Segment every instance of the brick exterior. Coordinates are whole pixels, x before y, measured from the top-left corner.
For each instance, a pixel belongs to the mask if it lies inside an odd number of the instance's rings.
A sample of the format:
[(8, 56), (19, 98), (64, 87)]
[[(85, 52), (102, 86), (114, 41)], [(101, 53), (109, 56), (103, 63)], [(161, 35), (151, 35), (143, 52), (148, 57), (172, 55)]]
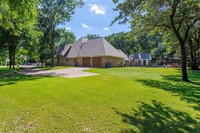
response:
[(102, 57), (102, 67), (106, 67), (106, 63), (109, 62), (112, 64), (112, 67), (120, 67), (124, 66), (124, 59), (115, 57), (111, 57), (105, 56), (107, 57)]
[(69, 58), (67, 59), (62, 56), (58, 56), (58, 65), (63, 66), (76, 66), (77, 65), (76, 61), (77, 63), (77, 59), (75, 58)]
[(77, 60), (78, 66), (81, 67), (82, 65), (82, 59), (79, 57)]
[[(81, 57), (77, 58), (69, 58), (67, 59), (62, 56), (59, 56), (58, 59), (58, 65), (71, 66), (77, 66), (82, 67), (82, 59)], [(125, 63), (123, 59), (122, 58), (112, 57), (107, 56), (103, 57), (100, 58), (102, 58), (101, 67), (106, 67), (106, 63), (109, 62), (112, 64), (112, 67), (120, 67), (124, 66), (124, 62)], [(93, 58), (91, 56), (91, 68), (93, 63), (92, 62), (92, 60)]]

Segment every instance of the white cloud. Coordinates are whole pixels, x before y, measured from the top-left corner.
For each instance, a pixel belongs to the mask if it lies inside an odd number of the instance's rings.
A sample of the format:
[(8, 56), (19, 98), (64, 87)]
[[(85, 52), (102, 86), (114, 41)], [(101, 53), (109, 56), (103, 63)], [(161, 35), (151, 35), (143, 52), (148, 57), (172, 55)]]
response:
[(108, 31), (110, 29), (106, 27), (103, 28), (104, 31)]
[(71, 27), (67, 27), (64, 29), (68, 30), (71, 30)]
[(91, 27), (83, 23), (81, 23), (82, 27), (89, 29), (91, 29)]
[(90, 4), (90, 9), (91, 13), (100, 14), (105, 14), (105, 9), (102, 5)]

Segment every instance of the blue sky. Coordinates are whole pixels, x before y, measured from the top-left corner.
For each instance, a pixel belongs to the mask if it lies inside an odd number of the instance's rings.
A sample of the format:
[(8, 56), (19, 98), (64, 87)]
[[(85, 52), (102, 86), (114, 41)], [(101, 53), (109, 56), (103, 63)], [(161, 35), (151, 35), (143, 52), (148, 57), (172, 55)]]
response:
[(101, 36), (104, 36), (123, 31), (129, 31), (129, 24), (121, 25), (120, 25), (117, 23), (113, 24), (115, 25), (110, 26), (110, 24), (112, 21), (118, 14), (117, 12), (113, 11), (113, 9), (116, 5), (111, 1), (113, 0), (84, 0), (85, 4), (82, 8), (79, 8), (75, 10), (75, 14), (73, 16), (72, 20), (64, 25), (61, 26), (72, 32), (76, 35), (77, 39), (88, 34), (97, 34)]

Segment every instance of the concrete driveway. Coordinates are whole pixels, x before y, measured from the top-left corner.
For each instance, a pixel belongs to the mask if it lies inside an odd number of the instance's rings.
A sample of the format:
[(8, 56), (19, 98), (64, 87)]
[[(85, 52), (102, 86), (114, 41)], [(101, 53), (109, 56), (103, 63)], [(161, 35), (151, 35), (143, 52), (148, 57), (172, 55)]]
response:
[(67, 78), (75, 78), (82, 77), (91, 76), (100, 75), (96, 73), (86, 72), (84, 70), (92, 69), (90, 68), (81, 68), (77, 67), (75, 68), (70, 68), (55, 70), (47, 70), (35, 69), (37, 68), (29, 69), (31, 68), (23, 69), (23, 70), (19, 72), (21, 74), (35, 76), (59, 76)]

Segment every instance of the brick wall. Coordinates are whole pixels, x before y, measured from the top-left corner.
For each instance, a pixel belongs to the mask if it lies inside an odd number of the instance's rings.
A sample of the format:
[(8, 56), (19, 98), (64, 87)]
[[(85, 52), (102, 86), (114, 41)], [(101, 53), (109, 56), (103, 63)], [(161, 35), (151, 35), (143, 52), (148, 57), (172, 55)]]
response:
[[(77, 59), (73, 58), (69, 58), (67, 59), (62, 56), (59, 56), (58, 59), (58, 65), (63, 66), (75, 66), (75, 64), (77, 61)], [(76, 60), (76, 61), (75, 62), (75, 60)]]
[[(80, 67), (82, 66), (82, 58), (78, 57), (80, 58), (69, 58), (67, 59), (62, 56), (59, 56), (58, 63), (58, 65), (69, 66), (74, 66), (76, 65)], [(112, 57), (105, 56), (107, 57), (102, 57), (102, 67), (106, 67), (106, 63), (109, 62), (113, 63), (112, 64), (112, 67), (120, 67), (124, 66), (124, 60), (120, 58)]]
[(80, 56), (77, 60), (78, 66), (81, 67), (82, 65), (82, 58)]
[(109, 62), (113, 63), (112, 64), (112, 67), (122, 67), (124, 64), (124, 60), (121, 58), (114, 57), (110, 57), (106, 56), (107, 57), (102, 57), (102, 67), (106, 67), (106, 63)]

